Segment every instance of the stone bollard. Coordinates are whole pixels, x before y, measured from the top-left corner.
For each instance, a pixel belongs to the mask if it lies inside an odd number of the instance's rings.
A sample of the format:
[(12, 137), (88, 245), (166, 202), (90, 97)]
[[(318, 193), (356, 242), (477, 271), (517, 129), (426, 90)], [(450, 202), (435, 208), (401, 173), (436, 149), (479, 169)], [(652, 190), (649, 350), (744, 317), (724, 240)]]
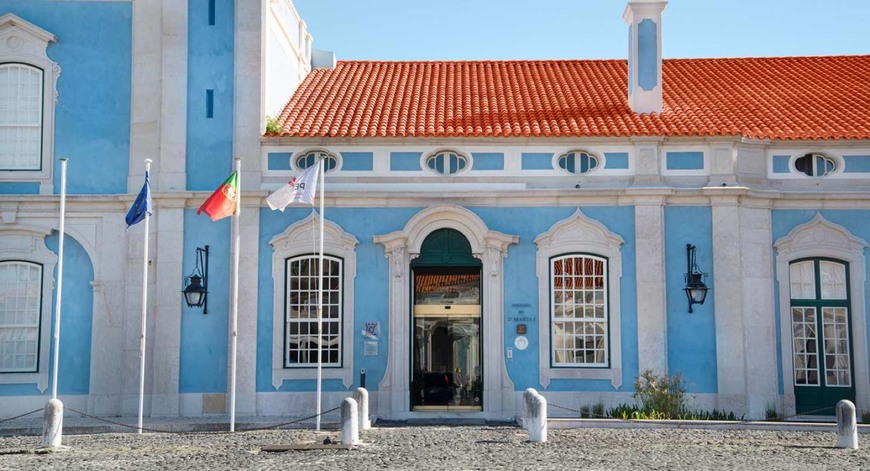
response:
[(529, 404), (531, 404), (531, 396), (538, 394), (536, 390), (532, 388), (527, 388), (523, 394), (522, 425), (524, 429), (529, 430), (529, 425), (530, 417)]
[(356, 401), (351, 398), (345, 398), (341, 404), (341, 427), (340, 440), (343, 445), (356, 445), (359, 441), (358, 410)]
[(851, 401), (845, 400), (840, 400), (837, 404), (836, 409), (837, 423), (838, 441), (837, 448), (845, 448), (858, 449), (858, 440), (856, 416), (856, 410), (855, 406)]
[(353, 395), (353, 399), (357, 402), (359, 415), (358, 422), (360, 430), (367, 430), (371, 429), (371, 423), (369, 415), (369, 406), (368, 393), (366, 389), (362, 387), (355, 389)]
[(49, 400), (44, 410), (43, 421), (42, 448), (61, 448), (63, 421), (63, 403), (58, 399), (54, 398)]
[(528, 410), (529, 418), (529, 424), (527, 428), (529, 432), (529, 442), (547, 442), (547, 403), (546, 399), (535, 391), (535, 392), (526, 396), (527, 400), (526, 406)]

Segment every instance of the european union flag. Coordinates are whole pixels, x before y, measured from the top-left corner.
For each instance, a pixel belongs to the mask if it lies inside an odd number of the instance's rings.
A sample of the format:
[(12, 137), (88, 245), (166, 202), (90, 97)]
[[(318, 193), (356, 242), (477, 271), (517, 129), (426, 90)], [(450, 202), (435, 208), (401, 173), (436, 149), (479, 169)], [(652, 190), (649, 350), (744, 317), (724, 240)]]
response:
[(146, 213), (149, 215), (153, 214), (152, 209), (151, 191), (150, 188), (149, 172), (146, 171), (145, 176), (145, 181), (142, 188), (132, 206), (128, 212), (125, 218), (128, 228), (144, 220)]

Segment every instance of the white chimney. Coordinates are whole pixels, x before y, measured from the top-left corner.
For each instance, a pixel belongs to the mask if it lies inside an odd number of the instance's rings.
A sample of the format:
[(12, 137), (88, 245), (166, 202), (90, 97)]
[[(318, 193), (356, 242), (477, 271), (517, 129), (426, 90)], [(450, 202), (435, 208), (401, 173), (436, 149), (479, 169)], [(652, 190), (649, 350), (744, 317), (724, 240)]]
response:
[(628, 82), (628, 99), (630, 107), (635, 113), (660, 113), (662, 109), (662, 67), (661, 36), (662, 14), (668, 1), (656, 0), (631, 0), (627, 4), (623, 14), (624, 21), (629, 25)]

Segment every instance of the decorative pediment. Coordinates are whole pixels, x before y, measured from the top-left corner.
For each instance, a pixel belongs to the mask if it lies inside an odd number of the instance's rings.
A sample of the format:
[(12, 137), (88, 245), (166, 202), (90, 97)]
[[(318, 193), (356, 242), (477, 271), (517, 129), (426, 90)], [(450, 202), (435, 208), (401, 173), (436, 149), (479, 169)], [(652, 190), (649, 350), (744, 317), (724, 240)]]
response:
[(0, 16), (0, 54), (7, 55), (12, 54), (31, 57), (51, 61), (46, 54), (47, 43), (56, 41), (56, 36), (11, 13)]
[(556, 223), (546, 232), (536, 237), (535, 242), (539, 249), (546, 247), (557, 248), (561, 246), (575, 245), (579, 239), (586, 245), (601, 248), (602, 250), (614, 247), (621, 247), (624, 243), (624, 239), (620, 236), (611, 232), (601, 223), (589, 218), (578, 208), (572, 216)]
[(864, 240), (853, 235), (846, 229), (825, 219), (821, 214), (817, 213), (815, 217), (810, 221), (794, 228), (785, 236), (776, 241), (774, 245), (780, 255), (786, 256), (799, 250), (803, 252), (808, 250), (816, 251), (820, 254), (829, 254), (835, 252), (841, 252), (845, 250), (860, 255), (868, 245)]
[[(288, 248), (311, 247), (311, 251), (319, 251), (319, 231), (320, 219), (317, 213), (313, 211), (308, 217), (291, 225), (282, 233), (271, 239), (270, 244), (275, 252), (283, 252)], [(326, 219), (324, 223), (324, 245), (327, 251), (338, 250), (354, 250), (359, 243), (353, 235), (346, 232), (338, 225)]]

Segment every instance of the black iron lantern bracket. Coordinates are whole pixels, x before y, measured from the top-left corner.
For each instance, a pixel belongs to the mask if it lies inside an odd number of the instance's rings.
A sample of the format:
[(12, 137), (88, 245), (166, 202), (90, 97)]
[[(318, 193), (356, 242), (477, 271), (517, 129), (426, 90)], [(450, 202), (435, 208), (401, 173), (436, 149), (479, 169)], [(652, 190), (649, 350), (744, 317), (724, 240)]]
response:
[(701, 272), (697, 264), (696, 257), (696, 246), (691, 244), (687, 244), (687, 271), (685, 275), (685, 281), (686, 285), (684, 289), (688, 299), (689, 307), (689, 313), (693, 313), (692, 304), (698, 304), (703, 305), (705, 301), (709, 289), (704, 280), (708, 277), (706, 273)]
[(185, 286), (182, 292), (188, 307), (203, 307), (203, 314), (207, 314), (208, 274), (208, 262), (209, 246), (205, 244), (204, 248), (196, 247), (196, 259), (194, 269), (190, 276), (185, 277), (183, 285)]

